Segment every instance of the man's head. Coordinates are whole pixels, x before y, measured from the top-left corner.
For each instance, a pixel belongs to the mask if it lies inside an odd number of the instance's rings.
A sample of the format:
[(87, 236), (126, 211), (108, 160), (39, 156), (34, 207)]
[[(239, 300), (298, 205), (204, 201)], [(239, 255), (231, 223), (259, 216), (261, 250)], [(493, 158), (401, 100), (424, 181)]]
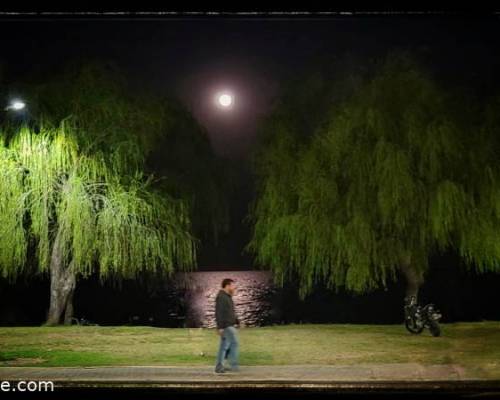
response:
[(227, 293), (231, 295), (233, 295), (234, 294), (236, 290), (236, 286), (234, 280), (230, 279), (231, 278), (227, 278), (223, 280), (221, 285), (223, 290)]

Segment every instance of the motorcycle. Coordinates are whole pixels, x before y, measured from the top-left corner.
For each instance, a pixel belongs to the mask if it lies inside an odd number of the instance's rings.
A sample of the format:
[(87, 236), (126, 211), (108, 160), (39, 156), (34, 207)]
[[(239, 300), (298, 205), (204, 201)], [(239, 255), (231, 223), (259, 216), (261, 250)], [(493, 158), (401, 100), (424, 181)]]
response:
[(93, 323), (88, 320), (84, 318), (79, 318), (81, 319), (76, 318), (72, 317), (74, 318), (71, 318), (71, 325), (86, 326), (98, 326), (98, 324)]
[(441, 335), (441, 329), (438, 322), (442, 316), (439, 310), (438, 311), (432, 303), (422, 307), (418, 305), (416, 296), (411, 296), (406, 298), (405, 299), (405, 305), (404, 309), (405, 313), (405, 326), (408, 331), (413, 334), (419, 334), (426, 328), (428, 328), (432, 336), (436, 337)]

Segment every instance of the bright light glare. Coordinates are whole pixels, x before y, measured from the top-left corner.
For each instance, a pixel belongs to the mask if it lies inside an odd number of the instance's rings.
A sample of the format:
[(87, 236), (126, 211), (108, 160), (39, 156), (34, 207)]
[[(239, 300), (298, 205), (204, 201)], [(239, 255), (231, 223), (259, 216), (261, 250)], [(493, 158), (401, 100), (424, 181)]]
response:
[(19, 110), (24, 108), (25, 107), (25, 103), (21, 101), (17, 101), (12, 104), (12, 108), (15, 110)]
[(17, 100), (13, 101), (6, 107), (6, 110), (14, 110), (16, 111), (24, 109), (26, 105), (23, 101)]
[(218, 100), (219, 104), (223, 107), (227, 107), (231, 106), (233, 102), (233, 97), (229, 94), (226, 93), (219, 95)]

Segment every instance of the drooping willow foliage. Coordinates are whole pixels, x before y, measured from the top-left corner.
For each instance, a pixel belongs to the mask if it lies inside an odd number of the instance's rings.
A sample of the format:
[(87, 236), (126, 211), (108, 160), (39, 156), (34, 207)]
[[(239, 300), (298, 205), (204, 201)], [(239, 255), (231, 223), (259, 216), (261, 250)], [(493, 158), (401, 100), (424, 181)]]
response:
[(302, 295), (308, 293), (316, 281), (325, 281), (332, 287), (343, 287), (356, 292), (368, 291), (385, 285), (389, 279), (394, 279), (402, 263), (408, 263), (421, 275), (428, 269), (428, 257), (432, 252), (455, 248), (468, 264), (481, 271), (498, 269), (500, 264), (500, 195), (498, 153), (498, 141), (494, 140), (498, 125), (492, 123), (499, 110), (488, 112), (490, 124), (481, 127), (472, 111), (453, 99), (414, 63), (405, 57), (390, 58), (377, 73), (347, 99), (331, 105), (326, 126), (318, 129), (311, 141), (294, 146), (296, 136), (283, 120), (276, 127), (275, 138), (263, 152), (265, 156), (259, 161), (260, 191), (252, 213), (254, 232), (249, 248), (255, 252), (259, 263), (272, 269), (278, 278), (298, 277)]
[(92, 62), (81, 65), (66, 66), (63, 72), (42, 80), (42, 83), (30, 85), (26, 90), (31, 114), (44, 125), (56, 127), (67, 118), (71, 118), (80, 144), (96, 151), (101, 151), (123, 159), (117, 161), (116, 165), (132, 169), (140, 169), (148, 152), (152, 150), (161, 135), (165, 133), (166, 124), (172, 116), (166, 115), (166, 110), (160, 98), (138, 88), (132, 87), (122, 72), (112, 64)]
[(75, 273), (85, 276), (97, 269), (101, 277), (114, 276), (133, 277), (139, 270), (160, 268), (168, 273), (177, 268), (190, 268), (194, 263), (195, 251), (193, 239), (190, 234), (190, 221), (185, 205), (181, 202), (152, 190), (150, 181), (137, 172), (133, 175), (124, 177), (121, 157), (106, 158), (104, 153), (87, 151), (79, 146), (75, 133), (75, 127), (67, 122), (56, 128), (41, 128), (39, 132), (34, 132), (28, 128), (22, 128), (7, 144), (4, 140), (0, 145), (0, 268), (2, 277), (14, 277), (23, 271), (30, 241), (36, 244), (39, 271), (48, 270), (55, 240), (60, 244), (61, 254), (66, 266), (71, 265)]
[(100, 151), (115, 159), (115, 164), (126, 169), (122, 173), (126, 175), (138, 168), (164, 178), (155, 181), (155, 187), (184, 200), (190, 210), (193, 235), (204, 240), (217, 239), (219, 233), (227, 230), (229, 217), (222, 165), (213, 153), (207, 135), (185, 108), (178, 102), (170, 98), (163, 98), (150, 91), (131, 85), (125, 74), (112, 64), (90, 62), (85, 64), (67, 65), (62, 73), (43, 79), (40, 84), (33, 84), (26, 91), (31, 93), (27, 100), (31, 113), (45, 125), (57, 126), (69, 116), (77, 128), (78, 141), (83, 147)]

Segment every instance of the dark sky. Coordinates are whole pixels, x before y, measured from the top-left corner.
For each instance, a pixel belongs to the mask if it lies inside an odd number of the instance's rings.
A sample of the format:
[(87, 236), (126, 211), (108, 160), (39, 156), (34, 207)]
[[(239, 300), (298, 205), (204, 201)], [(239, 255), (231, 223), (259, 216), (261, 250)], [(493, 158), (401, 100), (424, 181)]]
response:
[[(81, 18), (10, 19), (4, 17), (0, 22), (1, 61), (7, 81), (16, 79), (21, 81), (34, 72), (46, 73), (75, 58), (99, 58), (112, 60), (128, 72), (137, 83), (179, 97), (207, 129), (216, 150), (221, 154), (238, 157), (246, 154), (252, 143), (261, 117), (268, 112), (283, 83), (295, 76), (314, 59), (327, 55), (340, 57), (348, 53), (365, 59), (381, 55), (394, 48), (412, 48), (427, 51), (428, 60), (441, 76), (452, 76), (463, 82), (476, 80), (487, 86), (498, 83), (497, 72), (500, 65), (500, 19), (494, 16), (469, 18), (448, 16), (396, 16), (387, 17), (351, 16), (323, 17), (269, 18), (257, 17), (219, 18), (211, 17), (156, 19)], [(232, 111), (222, 111), (213, 105), (213, 92), (226, 87), (235, 94), (235, 105)]]

